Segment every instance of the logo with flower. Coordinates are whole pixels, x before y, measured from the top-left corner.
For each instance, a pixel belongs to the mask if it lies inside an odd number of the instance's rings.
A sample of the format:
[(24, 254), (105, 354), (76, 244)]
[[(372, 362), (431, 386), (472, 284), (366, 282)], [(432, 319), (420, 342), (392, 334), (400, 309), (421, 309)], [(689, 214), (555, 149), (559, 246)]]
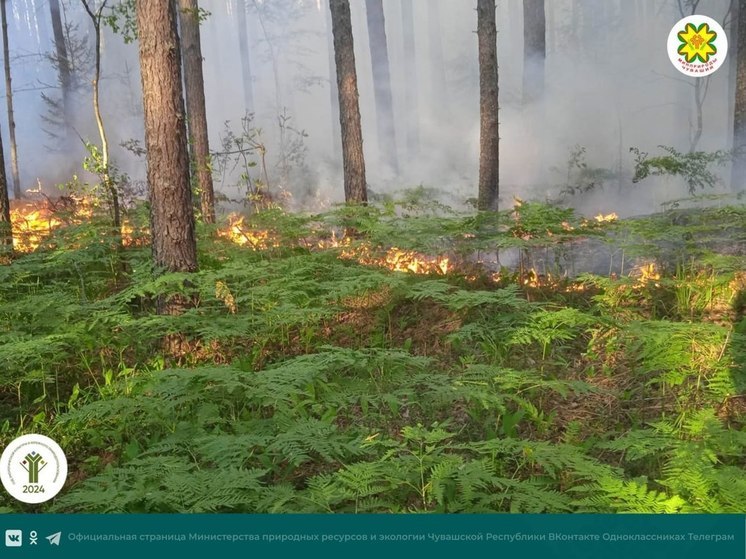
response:
[(718, 33), (710, 28), (709, 24), (705, 22), (697, 26), (691, 23), (687, 23), (683, 29), (676, 34), (681, 43), (678, 48), (677, 53), (685, 57), (686, 62), (690, 63), (697, 61), (703, 63), (707, 63), (712, 55), (717, 54), (717, 47), (715, 43), (718, 37)]
[(706, 15), (697, 14), (681, 18), (670, 30), (666, 44), (666, 50), (670, 61), (677, 70), (688, 77), (699, 78), (706, 77), (719, 69), (726, 59), (728, 52), (728, 38), (720, 23)]

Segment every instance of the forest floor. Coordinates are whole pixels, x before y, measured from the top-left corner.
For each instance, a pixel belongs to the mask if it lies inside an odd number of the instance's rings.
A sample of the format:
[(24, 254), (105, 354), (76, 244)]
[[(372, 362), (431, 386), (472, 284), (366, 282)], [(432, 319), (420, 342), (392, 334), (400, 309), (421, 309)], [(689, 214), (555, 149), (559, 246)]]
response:
[[(30, 431), (50, 435), (66, 450), (70, 472), (65, 489), (41, 510), (61, 512), (743, 512), (746, 493), (746, 206), (728, 206), (690, 211), (676, 210), (636, 220), (579, 217), (570, 210), (524, 202), (496, 216), (460, 215), (440, 206), (410, 200), (309, 216), (274, 210), (198, 230), (199, 273), (152, 275), (144, 209), (133, 209), (123, 230), (123, 248), (106, 233), (111, 229), (91, 207), (38, 208), (40, 215), (16, 219), (19, 252), (0, 267), (0, 443)], [(156, 304), (177, 295), (194, 303), (178, 317), (155, 314)], [(510, 269), (488, 263), (498, 251), (516, 260)], [(5, 512), (32, 509), (2, 496), (0, 507)], [(43, 220), (53, 224), (51, 234), (33, 229)]]

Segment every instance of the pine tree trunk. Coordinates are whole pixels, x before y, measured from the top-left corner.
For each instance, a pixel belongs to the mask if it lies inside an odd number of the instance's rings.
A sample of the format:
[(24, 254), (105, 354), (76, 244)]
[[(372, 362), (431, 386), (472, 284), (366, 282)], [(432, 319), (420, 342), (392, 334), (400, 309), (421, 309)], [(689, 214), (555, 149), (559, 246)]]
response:
[(5, 256), (13, 251), (13, 242), (11, 221), (10, 214), (10, 204), (9, 200), (7, 178), (5, 170), (5, 166), (4, 151), (2, 143), (2, 136), (0, 133), (0, 256)]
[(732, 168), (731, 189), (735, 192), (743, 191), (746, 183), (746, 1), (739, 0), (737, 30), (738, 40), (734, 54), (737, 58), (737, 62), (734, 111), (733, 126), (733, 147), (736, 152)]
[(385, 19), (382, 0), (366, 0), (366, 11), (372, 67), (376, 110), (379, 151), (386, 165), (392, 169), (394, 173), (398, 175), (398, 159), (396, 145), (393, 106), (387, 41), (385, 27)]
[(478, 210), (498, 210), (499, 182), (498, 76), (497, 55), (497, 38), (495, 16), (495, 0), (478, 0), (477, 8), (478, 18), (477, 28), (480, 75), (480, 154), (479, 177)]
[[(245, 111), (249, 113), (254, 113), (254, 103), (252, 73), (248, 32), (248, 26), (246, 14), (246, 0), (237, 0), (236, 5), (239, 51), (241, 65), (243, 88)], [(184, 45), (185, 50), (187, 45)]]
[(341, 151), (341, 133), (340, 124), (339, 95), (337, 85), (337, 81), (331, 15), (331, 9), (326, 9), (326, 28), (328, 43), (328, 57), (330, 90), (330, 100), (332, 127), (332, 149), (333, 156), (337, 162), (338, 155)]
[(546, 25), (544, 0), (523, 0), (524, 29), (524, 61), (523, 84), (523, 103), (535, 102), (542, 97), (544, 86), (544, 70), (546, 54)]
[(349, 203), (367, 203), (367, 193), (359, 101), (349, 0), (330, 0), (330, 9), (332, 17), (332, 31), (334, 39), (335, 60), (340, 111), (341, 138), (343, 155), (345, 201)]
[(210, 168), (210, 157), (201, 46), (198, 10), (198, 0), (179, 0), (179, 21), (181, 34), (186, 106), (193, 167), (196, 173), (197, 185), (200, 193), (202, 220), (206, 223), (215, 223), (215, 211), (213, 181)]
[(417, 95), (418, 89), (416, 58), (416, 52), (415, 31), (412, 0), (401, 0), (402, 18), (405, 78), (405, 99), (407, 155), (410, 160), (417, 156), (419, 149), (419, 125)]
[[(733, 123), (735, 105), (736, 89), (736, 81), (738, 56), (733, 54), (737, 49), (739, 41), (738, 33), (739, 1), (735, 0), (731, 0), (730, 9), (728, 16), (730, 22), (728, 38), (730, 53), (728, 57), (728, 121)], [(733, 136), (730, 139), (730, 148), (733, 149)]]
[(72, 75), (67, 50), (64, 31), (62, 23), (59, 0), (49, 0), (51, 19), (56, 52), (56, 59), (58, 70), (62, 98), (63, 120), (65, 128), (64, 133), (66, 139), (71, 130), (72, 108), (71, 109), (72, 95)]
[(188, 272), (197, 270), (195, 227), (189, 176), (189, 166), (181, 80), (179, 39), (177, 33), (175, 4), (173, 0), (137, 0), (137, 17), (148, 170), (147, 174), (150, 191), (152, 248), (155, 268), (159, 271)]
[[(546, 15), (546, 53), (552, 53), (556, 52), (556, 32), (557, 4), (551, 4), (545, 5)], [(632, 10), (627, 11), (623, 10), (624, 15)]]
[(6, 6), (7, 0), (0, 0), (0, 13), (2, 28), (2, 35), (4, 59), (6, 94), (9, 128), (9, 134), (11, 153), (11, 168), (13, 183), (14, 198), (18, 199), (22, 197), (18, 160), (13, 103), (12, 82), (9, 55)]

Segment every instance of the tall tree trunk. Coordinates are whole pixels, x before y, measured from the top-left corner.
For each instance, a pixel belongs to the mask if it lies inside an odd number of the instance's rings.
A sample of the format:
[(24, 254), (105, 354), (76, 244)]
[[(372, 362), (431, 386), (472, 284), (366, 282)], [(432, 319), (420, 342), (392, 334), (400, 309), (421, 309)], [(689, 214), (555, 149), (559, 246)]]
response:
[[(729, 28), (728, 40), (731, 54), (728, 58), (728, 72), (729, 76), (728, 81), (728, 121), (732, 122), (734, 114), (736, 91), (736, 83), (738, 56), (733, 54), (737, 49), (739, 41), (738, 33), (739, 0), (731, 0), (728, 14)], [(731, 136), (731, 150), (734, 146), (732, 145), (733, 139)]]
[[(254, 113), (254, 103), (252, 73), (248, 32), (248, 26), (246, 12), (247, 8), (246, 4), (246, 0), (236, 0), (237, 25), (238, 29), (239, 53), (241, 65), (245, 112)], [(187, 84), (187, 94), (189, 89)], [(184, 45), (185, 50), (187, 45)]]
[(396, 146), (394, 118), (388, 50), (385, 26), (385, 19), (382, 0), (366, 0), (366, 11), (372, 68), (377, 121), (378, 142), (380, 155), (385, 160), (385, 164), (391, 168), (395, 174), (398, 174), (398, 159)]
[(524, 37), (523, 102), (528, 103), (537, 101), (543, 96), (544, 82), (544, 70), (546, 54), (546, 33), (545, 4), (544, 0), (523, 0), (523, 9), (524, 23), (523, 27)]
[(343, 155), (345, 201), (349, 203), (367, 203), (367, 193), (359, 101), (349, 0), (330, 0), (330, 9), (332, 17), (332, 30), (334, 41), (335, 59), (340, 111), (341, 139)]
[(63, 27), (59, 0), (49, 0), (50, 11), (56, 54), (56, 60), (62, 97), (63, 119), (67, 132), (69, 128), (69, 123), (71, 116), (71, 110), (70, 106), (71, 100), (72, 76)]
[(415, 31), (412, 0), (401, 0), (402, 18), (405, 79), (405, 99), (407, 155), (410, 160), (418, 155), (419, 147), (419, 125), (417, 95), (418, 90)]
[[(558, 5), (550, 3), (547, 7), (545, 4), (546, 16), (546, 52), (551, 53), (556, 52), (556, 24)], [(632, 10), (626, 11), (623, 10), (624, 15)]]
[(18, 199), (22, 197), (18, 160), (13, 103), (12, 83), (9, 53), (7, 23), (6, 4), (7, 0), (0, 0), (0, 13), (2, 28), (2, 35), (4, 60), (6, 95), (9, 129), (9, 134), (11, 153), (11, 168), (13, 183), (14, 198)]
[(109, 145), (100, 105), (100, 85), (102, 48), (101, 41), (102, 32), (101, 27), (103, 11), (107, 4), (107, 0), (103, 1), (94, 13), (87, 0), (81, 0), (83, 5), (93, 24), (95, 35), (95, 62), (94, 77), (92, 82), (93, 92), (93, 105), (95, 118), (101, 142), (101, 177), (104, 187), (108, 193), (112, 209), (114, 227), (118, 230), (121, 225), (119, 198), (117, 188), (110, 175), (109, 158)]
[(7, 255), (13, 251), (13, 242), (11, 221), (10, 214), (10, 204), (9, 200), (7, 178), (5, 170), (5, 166), (4, 151), (2, 143), (2, 137), (0, 133), (0, 256)]
[(738, 42), (734, 53), (737, 58), (736, 84), (733, 126), (733, 147), (736, 152), (732, 168), (731, 187), (734, 192), (743, 190), (746, 183), (746, 1), (739, 0), (737, 30)]
[(477, 28), (480, 76), (480, 154), (479, 177), (478, 210), (498, 210), (499, 180), (498, 74), (497, 57), (497, 38), (495, 16), (495, 0), (477, 0), (478, 23)]
[(71, 110), (72, 94), (72, 77), (70, 63), (68, 56), (61, 15), (59, 0), (49, 0), (52, 27), (56, 52), (56, 59), (62, 98), (63, 120), (65, 129), (63, 138), (66, 139), (71, 129), (72, 109)]
[(152, 249), (155, 268), (159, 271), (190, 272), (197, 270), (195, 227), (189, 176), (189, 165), (183, 103), (179, 45), (176, 22), (175, 4), (173, 0), (136, 0), (143, 99), (148, 182), (150, 189)]
[(694, 86), (694, 97), (693, 101), (694, 107), (695, 122), (690, 133), (690, 144), (689, 153), (694, 153), (697, 149), (698, 145), (703, 133), (703, 125), (704, 121), (703, 117), (704, 103), (706, 98), (710, 83), (711, 76), (709, 75), (703, 78), (696, 78)]
[[(179, 21), (181, 34), (187, 118), (189, 135), (191, 140), (191, 151), (193, 166), (196, 172), (197, 184), (200, 193), (202, 220), (206, 223), (215, 223), (214, 189), (210, 166), (209, 142), (207, 121), (200, 33), (198, 0), (179, 0)], [(239, 10), (246, 6), (239, 5)]]
[(341, 151), (341, 135), (340, 122), (339, 99), (339, 94), (337, 86), (337, 81), (331, 15), (331, 9), (326, 9), (326, 26), (328, 50), (329, 79), (330, 83), (330, 101), (332, 125), (332, 153), (336, 160), (337, 156)]
[(443, 29), (440, 15), (439, 0), (429, 0), (427, 4), (428, 8), (428, 24), (430, 53), (431, 85), (434, 105), (432, 108), (433, 116), (438, 118), (441, 122), (450, 122), (450, 110), (448, 90), (445, 71), (445, 65), (442, 42)]

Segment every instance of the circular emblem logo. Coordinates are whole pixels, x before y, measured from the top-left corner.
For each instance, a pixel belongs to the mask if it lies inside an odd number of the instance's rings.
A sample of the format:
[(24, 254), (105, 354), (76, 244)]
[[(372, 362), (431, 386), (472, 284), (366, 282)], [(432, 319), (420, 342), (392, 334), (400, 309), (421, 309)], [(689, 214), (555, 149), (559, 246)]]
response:
[(688, 76), (697, 77), (703, 77), (713, 73), (722, 65), (726, 58), (728, 46), (726, 34), (718, 22), (706, 16), (692, 15), (679, 20), (674, 26), (669, 34), (667, 45), (668, 54), (672, 63), (679, 71)]
[(14, 439), (5, 449), (0, 457), (0, 479), (3, 485), (10, 495), (16, 499), (26, 503), (37, 504), (50, 500), (63, 488), (67, 475), (67, 459), (61, 447), (53, 440), (45, 436), (37, 434), (29, 434)]

